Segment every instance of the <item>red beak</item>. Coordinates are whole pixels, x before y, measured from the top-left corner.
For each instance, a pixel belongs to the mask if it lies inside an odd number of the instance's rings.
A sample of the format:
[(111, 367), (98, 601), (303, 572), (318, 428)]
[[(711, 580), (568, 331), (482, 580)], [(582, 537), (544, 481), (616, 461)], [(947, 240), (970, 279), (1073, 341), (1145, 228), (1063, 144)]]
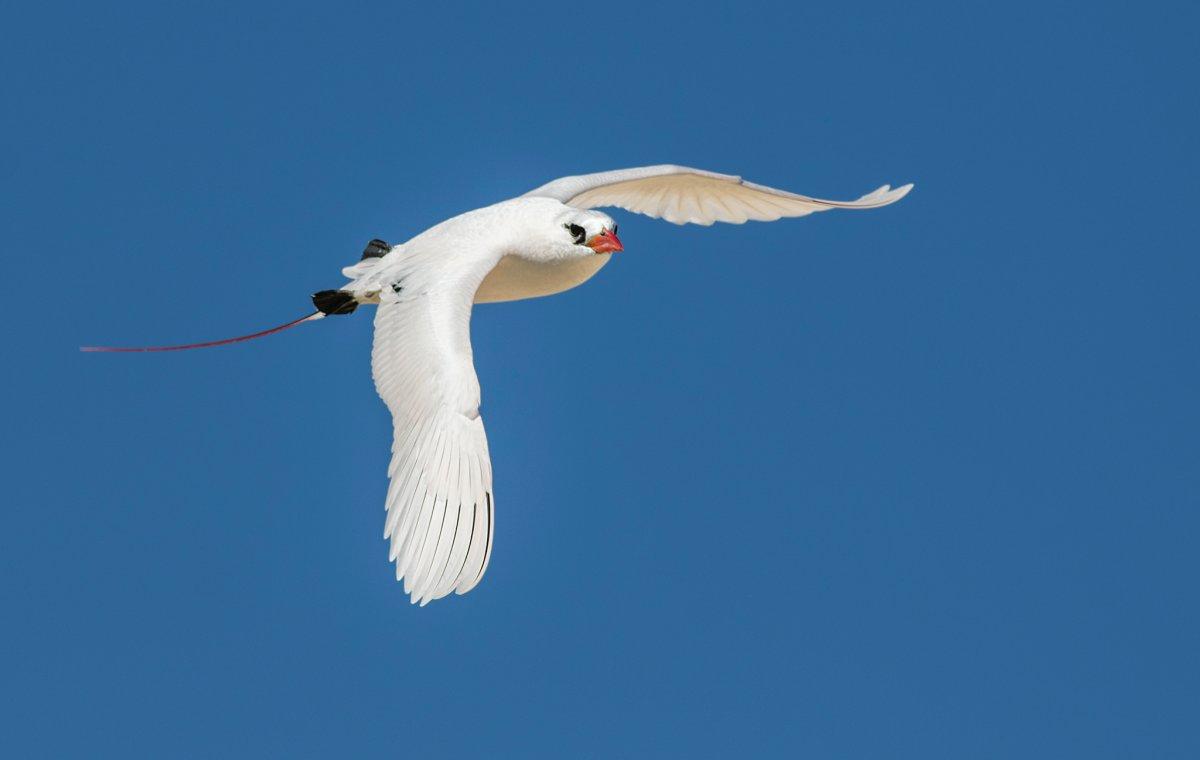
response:
[(597, 253), (607, 253), (623, 251), (623, 246), (614, 232), (604, 230), (587, 241), (586, 245), (591, 248)]

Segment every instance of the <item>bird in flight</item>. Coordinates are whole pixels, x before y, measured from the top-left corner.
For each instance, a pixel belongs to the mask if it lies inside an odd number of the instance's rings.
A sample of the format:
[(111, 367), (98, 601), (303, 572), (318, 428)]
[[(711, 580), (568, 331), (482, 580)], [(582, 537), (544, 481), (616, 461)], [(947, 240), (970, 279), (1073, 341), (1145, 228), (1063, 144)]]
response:
[(377, 304), (371, 369), (378, 393), (394, 417), (384, 538), (390, 542), (389, 558), (413, 603), (424, 604), (452, 593), (463, 594), (474, 588), (484, 576), (492, 550), (495, 509), (491, 464), (480, 408), (480, 388), (473, 365), (469, 326), (472, 304), (518, 300), (556, 294), (588, 281), (623, 247), (613, 218), (595, 208), (616, 207), (681, 225), (770, 221), (835, 209), (872, 209), (895, 203), (911, 190), (911, 184), (893, 189), (886, 185), (852, 202), (822, 200), (754, 184), (733, 176), (670, 164), (563, 177), (515, 198), (453, 217), (396, 246), (372, 239), (358, 263), (342, 270), (350, 282), (337, 289), (313, 294), (315, 312), (275, 328), (235, 338), (185, 345), (130, 348), (84, 346), (83, 351), (171, 351), (222, 345), (260, 337), (329, 315), (350, 314), (361, 304)]

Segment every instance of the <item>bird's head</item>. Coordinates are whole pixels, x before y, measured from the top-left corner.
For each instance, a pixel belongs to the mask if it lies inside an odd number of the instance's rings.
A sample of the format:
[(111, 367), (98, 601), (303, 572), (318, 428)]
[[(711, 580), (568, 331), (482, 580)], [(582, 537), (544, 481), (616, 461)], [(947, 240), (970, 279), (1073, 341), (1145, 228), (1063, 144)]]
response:
[(549, 208), (535, 216), (526, 227), (521, 243), (520, 255), (525, 258), (542, 262), (573, 260), (622, 251), (623, 246), (616, 234), (617, 225), (607, 214), (592, 210), (583, 210), (555, 204), (559, 208)]

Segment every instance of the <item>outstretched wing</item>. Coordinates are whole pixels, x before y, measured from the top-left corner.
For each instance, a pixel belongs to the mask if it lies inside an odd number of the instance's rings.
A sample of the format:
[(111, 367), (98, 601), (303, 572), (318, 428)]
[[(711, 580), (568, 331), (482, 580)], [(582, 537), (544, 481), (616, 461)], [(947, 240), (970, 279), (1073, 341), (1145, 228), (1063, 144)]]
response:
[(614, 206), (678, 224), (692, 223), (708, 226), (718, 221), (739, 224), (748, 220), (771, 221), (784, 217), (797, 217), (835, 208), (864, 209), (886, 206), (904, 197), (912, 188), (911, 183), (892, 190), (887, 184), (855, 201), (838, 202), (813, 198), (744, 181), (740, 177), (673, 165), (660, 165), (559, 178), (524, 195), (555, 198), (568, 205), (580, 208)]
[(393, 415), (394, 437), (389, 473), (385, 538), (390, 540), (390, 560), (396, 562), (396, 577), (403, 580), (413, 603), (425, 604), (455, 591), (460, 595), (472, 589), (485, 573), (492, 546), (494, 504), (491, 466), (483, 423), (479, 414), (480, 392), (472, 361), (469, 330), (471, 295), (440, 292), (396, 293), (386, 288), (381, 294), (375, 322), (372, 368), (377, 390)]

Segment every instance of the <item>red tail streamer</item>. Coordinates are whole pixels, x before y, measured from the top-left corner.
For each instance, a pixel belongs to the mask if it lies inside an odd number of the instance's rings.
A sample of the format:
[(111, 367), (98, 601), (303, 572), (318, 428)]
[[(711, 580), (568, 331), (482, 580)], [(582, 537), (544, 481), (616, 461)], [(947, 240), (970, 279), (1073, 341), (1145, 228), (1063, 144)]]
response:
[(128, 347), (86, 346), (79, 348), (83, 352), (158, 352), (186, 350), (219, 346), (246, 341), (278, 333), (307, 321), (319, 318), (324, 316), (323, 312), (317, 311), (284, 324), (268, 329), (246, 335), (219, 340), (189, 344), (164, 346)]

